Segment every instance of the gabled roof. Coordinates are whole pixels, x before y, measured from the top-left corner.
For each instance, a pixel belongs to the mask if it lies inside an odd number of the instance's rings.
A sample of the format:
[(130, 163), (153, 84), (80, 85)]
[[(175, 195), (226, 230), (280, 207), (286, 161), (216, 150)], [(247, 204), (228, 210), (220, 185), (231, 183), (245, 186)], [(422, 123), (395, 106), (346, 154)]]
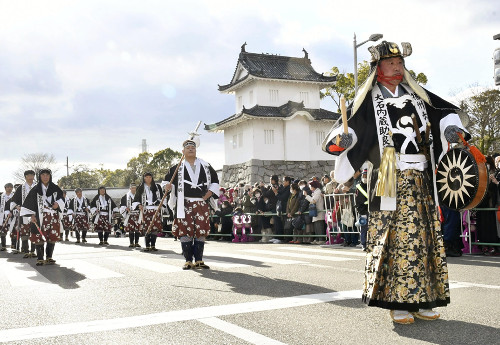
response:
[[(244, 44), (240, 53), (235, 71), (230, 83), (225, 85), (219, 85), (219, 91), (224, 92), (231, 92), (233, 87), (240, 86), (247, 81), (254, 79), (267, 79), (296, 82), (306, 82), (325, 85), (325, 87), (332, 84), (336, 81), (336, 76), (325, 76), (315, 71), (312, 66), (307, 51), (303, 49), (305, 56), (301, 58), (266, 54), (259, 54), (246, 52)], [(243, 68), (247, 73), (242, 73)]]
[(292, 117), (297, 112), (304, 111), (310, 114), (313, 120), (317, 121), (322, 120), (327, 120), (336, 121), (340, 118), (340, 114), (323, 109), (315, 109), (305, 108), (303, 102), (294, 102), (290, 101), (278, 107), (254, 105), (254, 107), (247, 109), (243, 107), (242, 111), (214, 124), (205, 125), (205, 130), (212, 132), (222, 131), (226, 128), (248, 119), (255, 118), (266, 118), (270, 119), (287, 118)]

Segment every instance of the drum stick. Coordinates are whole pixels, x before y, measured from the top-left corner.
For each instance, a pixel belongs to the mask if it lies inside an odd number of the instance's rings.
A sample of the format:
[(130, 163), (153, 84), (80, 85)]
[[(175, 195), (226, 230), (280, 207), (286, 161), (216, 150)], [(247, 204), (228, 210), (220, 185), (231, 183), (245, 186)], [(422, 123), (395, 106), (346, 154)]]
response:
[(421, 135), (420, 130), (417, 123), (416, 117), (413, 113), (411, 116), (413, 122), (413, 126), (416, 133), (417, 142), (419, 145), (422, 141), (422, 139)]
[(344, 133), (347, 134), (348, 134), (348, 123), (346, 107), (346, 101), (344, 96), (341, 96), (340, 101), (341, 109), (341, 113), (343, 125)]
[[(344, 134), (348, 134), (348, 125), (347, 121), (348, 121), (347, 117), (346, 104), (345, 97), (343, 96), (341, 96), (340, 101), (340, 107)], [(340, 140), (340, 135), (338, 135), (336, 141), (336, 145), (339, 146)]]

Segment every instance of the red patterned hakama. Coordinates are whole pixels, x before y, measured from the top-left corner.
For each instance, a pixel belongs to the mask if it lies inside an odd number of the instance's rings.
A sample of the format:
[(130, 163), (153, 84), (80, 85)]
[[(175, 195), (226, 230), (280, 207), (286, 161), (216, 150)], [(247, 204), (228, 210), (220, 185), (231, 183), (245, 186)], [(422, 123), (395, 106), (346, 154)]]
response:
[[(148, 210), (144, 209), (143, 212), (143, 221), (142, 226), (144, 233), (148, 230), (154, 215), (156, 211), (156, 209), (150, 209)], [(153, 225), (151, 226), (150, 233), (156, 234), (157, 232), (161, 232), (162, 230), (162, 225), (161, 214), (157, 214), (154, 221)]]
[(108, 219), (108, 215), (99, 215), (99, 218), (97, 223), (95, 226), (94, 230), (98, 232), (100, 231), (107, 232), (111, 232), (112, 226)]
[(128, 224), (124, 227), (124, 231), (127, 232), (141, 232), (142, 234), (143, 229), (139, 223), (139, 213), (131, 213), (129, 216), (127, 223)]
[[(54, 243), (60, 240), (59, 234), (60, 232), (60, 228), (59, 217), (57, 213), (51, 214), (53, 213), (45, 212), (44, 211), (43, 216), (42, 224), (40, 228), (44, 236), (46, 241)], [(41, 244), (45, 242), (37, 228), (33, 229), (32, 227), (31, 232), (30, 241), (36, 244)]]
[(204, 201), (192, 201), (184, 200), (185, 218), (176, 218), (173, 223), (172, 230), (173, 236), (180, 237), (186, 236), (199, 238), (208, 236), (210, 231), (209, 216), (209, 205)]
[(86, 214), (75, 214), (74, 217), (74, 229), (77, 230), (88, 230), (89, 227), (88, 218)]

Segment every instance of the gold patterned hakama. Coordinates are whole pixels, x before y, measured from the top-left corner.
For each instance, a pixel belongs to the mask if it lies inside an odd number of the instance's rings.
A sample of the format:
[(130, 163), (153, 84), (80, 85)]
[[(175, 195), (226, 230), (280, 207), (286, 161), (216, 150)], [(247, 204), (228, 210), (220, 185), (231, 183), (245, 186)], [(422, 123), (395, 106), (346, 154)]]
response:
[(430, 182), (423, 172), (416, 170), (397, 170), (397, 189), (396, 211), (378, 211), (370, 212), (367, 237), (367, 250), (363, 296), (363, 301), (370, 306), (375, 306), (387, 309), (392, 309), (416, 311), (420, 308), (427, 309), (447, 305), (450, 301), (447, 264), (440, 224), (430, 186)]

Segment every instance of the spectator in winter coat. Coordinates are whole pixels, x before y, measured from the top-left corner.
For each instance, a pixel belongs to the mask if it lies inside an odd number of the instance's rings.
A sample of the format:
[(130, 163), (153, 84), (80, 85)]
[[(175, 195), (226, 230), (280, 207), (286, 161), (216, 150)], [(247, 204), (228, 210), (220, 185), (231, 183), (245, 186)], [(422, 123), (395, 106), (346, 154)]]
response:
[(309, 181), (309, 185), (313, 195), (309, 196), (304, 190), (303, 193), (304, 195), (309, 202), (315, 204), (317, 209), (317, 216), (313, 217), (312, 220), (315, 235), (319, 237), (311, 243), (316, 244), (324, 244), (324, 240), (320, 237), (321, 235), (325, 236), (325, 222), (324, 201), (323, 196), (321, 192), (321, 184), (317, 181)]
[(221, 217), (221, 234), (227, 235), (231, 235), (229, 236), (225, 236), (221, 237), (221, 240), (226, 241), (231, 241), (232, 233), (232, 228), (233, 226), (232, 219), (229, 215), (233, 214), (233, 209), (229, 201), (224, 201), (221, 206), (221, 210), (218, 212), (220, 217)]
[[(302, 197), (300, 206), (299, 211), (304, 219), (305, 225), (305, 230), (303, 234), (310, 235), (314, 234), (314, 230), (312, 222), (312, 217), (309, 216), (308, 211), (310, 202), (306, 199), (305, 195), (311, 195), (312, 192), (305, 180), (301, 180), (298, 184), (301, 191), (301, 195)], [(305, 237), (302, 239), (302, 243), (310, 243), (314, 240), (309, 237)]]
[[(286, 220), (289, 224), (287, 229), (285, 229), (285, 235), (293, 235), (293, 226), (291, 223), (293, 219), (297, 216), (296, 213), (298, 212), (300, 204), (300, 189), (297, 184), (292, 184), (290, 187), (290, 194), (289, 198), (287, 202), (286, 213)], [(284, 239), (290, 243), (296, 242), (292, 239), (288, 237)]]

